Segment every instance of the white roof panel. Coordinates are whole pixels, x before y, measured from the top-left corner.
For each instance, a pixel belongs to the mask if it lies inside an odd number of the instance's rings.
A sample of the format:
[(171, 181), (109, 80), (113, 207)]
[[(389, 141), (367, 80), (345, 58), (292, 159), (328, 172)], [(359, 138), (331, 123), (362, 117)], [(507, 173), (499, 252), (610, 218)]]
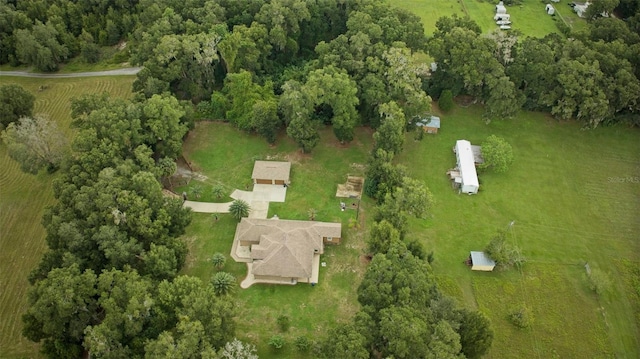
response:
[(479, 187), (479, 184), (475, 165), (474, 156), (470, 142), (466, 140), (458, 140), (456, 143), (456, 154), (458, 158), (459, 169), (461, 174), (462, 180), (463, 185), (470, 185)]

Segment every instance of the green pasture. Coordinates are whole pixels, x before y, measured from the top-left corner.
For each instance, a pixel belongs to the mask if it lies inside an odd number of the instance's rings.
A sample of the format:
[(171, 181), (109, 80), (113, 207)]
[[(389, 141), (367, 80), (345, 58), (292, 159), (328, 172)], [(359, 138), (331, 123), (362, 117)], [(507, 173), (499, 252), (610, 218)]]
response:
[[(46, 248), (44, 228), (40, 224), (44, 208), (53, 203), (53, 195), (51, 189), (52, 176), (44, 173), (34, 176), (22, 173), (17, 163), (9, 158), (6, 147), (0, 141), (0, 220), (0, 281), (2, 290), (0, 290), (0, 358), (37, 358), (39, 347), (21, 336), (22, 327), (21, 316), (27, 306), (26, 294), (29, 287), (27, 276), (39, 261)], [(47, 114), (67, 131), (70, 121), (70, 99), (88, 93), (108, 92), (114, 96), (125, 97), (130, 96), (133, 77), (116, 77), (73, 79), (34, 79), (2, 76), (0, 84), (16, 83), (22, 86), (36, 96), (34, 112)], [(40, 91), (40, 85), (47, 88)]]
[[(411, 175), (426, 182), (437, 201), (428, 220), (411, 220), (410, 236), (422, 240), (426, 248), (435, 252), (434, 269), (441, 289), (459, 300), (461, 304), (485, 312), (492, 321), (496, 337), (488, 358), (555, 357), (559, 358), (598, 357), (635, 357), (639, 355), (640, 281), (640, 262), (638, 238), (640, 231), (640, 146), (638, 130), (619, 126), (583, 132), (575, 122), (558, 122), (543, 114), (523, 112), (514, 120), (486, 123), (481, 119), (482, 109), (478, 107), (457, 108), (442, 117), (442, 127), (438, 135), (425, 135), (422, 141), (416, 141), (414, 132), (408, 134), (404, 152), (398, 160), (407, 167)], [(316, 338), (332, 326), (344, 321), (357, 310), (355, 287), (365, 268), (362, 260), (368, 215), (374, 205), (369, 199), (362, 200), (358, 229), (348, 226), (355, 211), (340, 212), (334, 195), (337, 183), (343, 182), (347, 174), (361, 174), (371, 143), (371, 130), (358, 129), (355, 142), (346, 147), (337, 143), (328, 129), (322, 129), (322, 143), (310, 154), (301, 154), (289, 139), (281, 137), (276, 146), (269, 146), (261, 138), (236, 131), (229, 124), (218, 123), (199, 123), (185, 144), (185, 157), (209, 178), (200, 185), (209, 186), (217, 182), (230, 190), (249, 185), (253, 161), (257, 159), (292, 160), (292, 184), (288, 191), (286, 204), (271, 204), (269, 215), (278, 214), (279, 218), (307, 219), (307, 210), (314, 207), (318, 213), (317, 220), (342, 221), (347, 234), (342, 245), (327, 248), (318, 287), (258, 285), (246, 290), (238, 289), (238, 337), (257, 344), (261, 358), (304, 357), (290, 345), (298, 334)], [(451, 186), (444, 172), (456, 165), (452, 148), (456, 139), (467, 139), (478, 145), (490, 134), (502, 136), (514, 146), (515, 161), (508, 173), (498, 174), (487, 171), (480, 173), (481, 191), (475, 196), (459, 195)], [(185, 237), (192, 249), (185, 272), (208, 280), (215, 271), (207, 260), (216, 252), (229, 253), (236, 222), (227, 215), (221, 215), (218, 222), (210, 214), (194, 214), (194, 221)], [(470, 250), (482, 250), (499, 229), (506, 230), (508, 240), (519, 246), (528, 260), (521, 270), (487, 273), (472, 272), (463, 263)], [(275, 320), (283, 312), (292, 319), (292, 328), (285, 336), (289, 344), (282, 352), (273, 352), (266, 344), (272, 335), (278, 333)], [(606, 292), (598, 296), (591, 290), (585, 268), (585, 263), (605, 273), (609, 281)], [(525, 306), (535, 319), (528, 329), (517, 329), (508, 319), (510, 312)], [(247, 268), (229, 261), (226, 268), (241, 281)]]
[[(434, 270), (443, 280), (450, 292), (472, 307), (477, 307), (489, 314), (496, 328), (496, 341), (490, 353), (490, 358), (529, 357), (557, 352), (557, 357), (585, 357), (579, 353), (593, 353), (593, 357), (637, 357), (640, 353), (640, 321), (632, 319), (639, 303), (630, 293), (638, 290), (638, 274), (621, 270), (614, 260), (626, 260), (633, 269), (640, 265), (639, 244), (640, 223), (637, 216), (640, 210), (640, 131), (619, 126), (582, 132), (578, 123), (568, 122), (560, 123), (543, 114), (522, 112), (515, 120), (485, 123), (481, 119), (481, 107), (458, 108), (443, 117), (440, 133), (424, 137), (423, 141), (414, 141), (412, 135), (400, 160), (413, 176), (424, 180), (431, 190), (436, 201), (431, 218), (425, 221), (412, 221), (411, 235), (424, 240), (427, 249), (435, 252)], [(456, 165), (452, 147), (457, 139), (466, 139), (478, 145), (490, 134), (502, 136), (513, 145), (515, 161), (508, 173), (479, 172), (480, 192), (476, 196), (460, 195), (451, 186), (445, 172)], [(463, 263), (470, 250), (482, 250), (498, 230), (507, 230), (509, 240), (519, 246), (528, 260), (520, 273), (472, 273)], [(506, 311), (518, 303), (527, 305), (537, 317), (531, 330), (517, 331), (506, 319)], [(605, 272), (611, 283), (607, 293), (597, 296), (590, 290), (585, 268), (586, 263)]]
[[(495, 12), (495, 6), (499, 1), (479, 0), (388, 0), (394, 5), (412, 12), (421, 18), (427, 34), (431, 35), (435, 30), (435, 24), (438, 18), (455, 14), (462, 16), (467, 15), (478, 23), (485, 34), (498, 28), (493, 19)], [(507, 12), (511, 15), (512, 29), (521, 32), (524, 36), (543, 37), (548, 34), (559, 32), (556, 22), (561, 22), (563, 18), (574, 30), (580, 30), (586, 26), (586, 22), (578, 17), (568, 5), (569, 0), (563, 0), (559, 3), (554, 3), (556, 10), (556, 16), (550, 16), (546, 14), (545, 9), (546, 2), (539, 0), (523, 0), (521, 5), (507, 6)]]

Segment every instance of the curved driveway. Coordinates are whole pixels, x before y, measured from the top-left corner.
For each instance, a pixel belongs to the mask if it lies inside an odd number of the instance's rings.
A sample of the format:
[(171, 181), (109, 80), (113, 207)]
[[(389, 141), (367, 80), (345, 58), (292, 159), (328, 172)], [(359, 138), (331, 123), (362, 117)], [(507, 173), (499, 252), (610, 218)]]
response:
[(142, 67), (132, 67), (130, 68), (125, 68), (112, 70), (88, 72), (64, 73), (33, 73), (26, 71), (0, 71), (0, 77), (5, 76), (23, 77), (40, 78), (74, 78), (89, 77), (112, 76), (131, 76), (136, 74), (141, 71)]

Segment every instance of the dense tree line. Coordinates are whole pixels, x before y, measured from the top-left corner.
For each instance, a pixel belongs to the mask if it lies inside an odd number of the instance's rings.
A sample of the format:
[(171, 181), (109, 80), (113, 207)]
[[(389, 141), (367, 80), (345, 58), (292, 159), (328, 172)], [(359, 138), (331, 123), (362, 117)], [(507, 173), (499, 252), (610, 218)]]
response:
[[(430, 257), (408, 231), (408, 216), (426, 218), (432, 200), (428, 189), (393, 161), (402, 150), (406, 128), (412, 128), (414, 119), (430, 111), (431, 97), (467, 95), (484, 104), (486, 120), (513, 118), (519, 109), (548, 111), (560, 119), (576, 118), (589, 127), (618, 122), (640, 125), (640, 15), (636, 1), (602, 2), (604, 12), (615, 11), (627, 19), (623, 22), (592, 11), (586, 31), (528, 39), (500, 32), (484, 35), (472, 20), (458, 17), (438, 19), (435, 35), (427, 39), (418, 17), (380, 0), (91, 0), (39, 0), (24, 2), (0, 0), (0, 64), (29, 65), (50, 72), (72, 57), (80, 56), (89, 62), (99, 61), (101, 47), (128, 41), (124, 59), (143, 67), (132, 88), (137, 94), (133, 101), (113, 100), (103, 96), (86, 96), (72, 103), (72, 115), (78, 134), (53, 186), (57, 201), (43, 217), (49, 250), (31, 275), (30, 308), (24, 316), (26, 338), (42, 343), (48, 357), (74, 358), (89, 350), (94, 357), (209, 357), (233, 338), (233, 306), (222, 292), (191, 278), (177, 276), (186, 256), (186, 245), (178, 239), (191, 219), (180, 203), (163, 197), (158, 179), (172, 172), (186, 130), (193, 125), (193, 103), (201, 117), (222, 119), (273, 142), (282, 128), (305, 151), (311, 151), (319, 140), (318, 126), (331, 125), (338, 141), (350, 142), (358, 124), (376, 128), (364, 191), (378, 201), (368, 247), (373, 260), (357, 292), (362, 308), (350, 324), (333, 329), (318, 355), (355, 358), (382, 357), (407, 358), (478, 357), (488, 350), (492, 337), (488, 321), (482, 314), (459, 308), (437, 288), (429, 262)], [(11, 97), (20, 90), (8, 87), (0, 93), (3, 127), (32, 112), (33, 99), (28, 96)], [(415, 54), (426, 51), (439, 66), (432, 74)]]
[(543, 38), (520, 38), (500, 32), (485, 36), (481, 35), (479, 27), (468, 19), (454, 18), (438, 19), (436, 32), (429, 42), (428, 50), (439, 66), (428, 82), (429, 92), (435, 96), (449, 90), (455, 95), (470, 95), (485, 105), (485, 115), (488, 120), (514, 117), (519, 109), (545, 111), (562, 120), (576, 119), (582, 122), (586, 128), (594, 128), (601, 124), (623, 122), (638, 126), (640, 121), (640, 14), (626, 21), (605, 17), (594, 17), (585, 31), (570, 33), (567, 38), (553, 33)]
[[(358, 288), (358, 298), (361, 308), (351, 323), (331, 330), (327, 339), (320, 343), (318, 354), (324, 358), (367, 358), (371, 357), (400, 358), (479, 358), (491, 347), (493, 335), (488, 319), (481, 313), (461, 308), (451, 299), (439, 291), (429, 262), (430, 256), (425, 254), (420, 242), (411, 240), (408, 231), (408, 217), (426, 218), (433, 200), (429, 191), (422, 182), (405, 176), (399, 179), (390, 179), (381, 175), (377, 180), (377, 187), (387, 189), (375, 212), (373, 225), (367, 243), (372, 260)], [(384, 157), (387, 166), (392, 167), (392, 155), (401, 152), (402, 142), (392, 141), (387, 145), (385, 132), (396, 133), (395, 126), (386, 124), (395, 120), (389, 113), (401, 113), (397, 105), (393, 102), (381, 106), (381, 125), (374, 135), (375, 143), (371, 161), (381, 161)], [(369, 172), (367, 181), (377, 174)], [(396, 167), (397, 172), (404, 171)]]
[(96, 358), (188, 358), (213, 357), (217, 351), (234, 337), (234, 306), (229, 298), (217, 295), (213, 286), (202, 283), (199, 279), (177, 275), (184, 263), (187, 248), (179, 238), (190, 221), (190, 212), (182, 208), (182, 201), (163, 196), (159, 178), (166, 175), (167, 162), (173, 163), (181, 151), (182, 139), (188, 128), (187, 112), (175, 97), (155, 95), (149, 98), (140, 97), (131, 101), (114, 100), (102, 95), (90, 95), (75, 100), (72, 105), (72, 115), (78, 131), (72, 145), (73, 152), (63, 165), (53, 187), (57, 202), (45, 212), (43, 223), (47, 232), (46, 241), (49, 249), (29, 278), (33, 286), (29, 292), (29, 308), (23, 317), (25, 337), (43, 343), (42, 351), (49, 358), (77, 358), (87, 353)]

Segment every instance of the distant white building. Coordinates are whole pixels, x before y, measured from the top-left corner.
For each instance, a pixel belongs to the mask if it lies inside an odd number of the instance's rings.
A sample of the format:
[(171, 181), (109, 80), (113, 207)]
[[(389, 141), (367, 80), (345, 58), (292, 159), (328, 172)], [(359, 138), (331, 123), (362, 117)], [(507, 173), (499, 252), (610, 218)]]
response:
[(550, 4), (546, 4), (545, 11), (546, 11), (548, 15), (554, 15), (555, 11), (555, 8)]
[(455, 179), (460, 185), (460, 191), (469, 194), (477, 194), (479, 187), (479, 183), (476, 170), (473, 150), (470, 142), (466, 140), (458, 140), (456, 143), (455, 149), (457, 161), (457, 167), (461, 176)]
[(501, 0), (496, 6), (496, 14), (506, 14), (507, 12), (506, 8)]
[(510, 15), (508, 14), (497, 14), (494, 16), (494, 20), (498, 21), (501, 20), (510, 20)]
[(590, 5), (590, 2), (582, 3), (574, 2), (574, 6), (573, 8), (579, 17), (584, 17), (586, 13), (587, 9)]

